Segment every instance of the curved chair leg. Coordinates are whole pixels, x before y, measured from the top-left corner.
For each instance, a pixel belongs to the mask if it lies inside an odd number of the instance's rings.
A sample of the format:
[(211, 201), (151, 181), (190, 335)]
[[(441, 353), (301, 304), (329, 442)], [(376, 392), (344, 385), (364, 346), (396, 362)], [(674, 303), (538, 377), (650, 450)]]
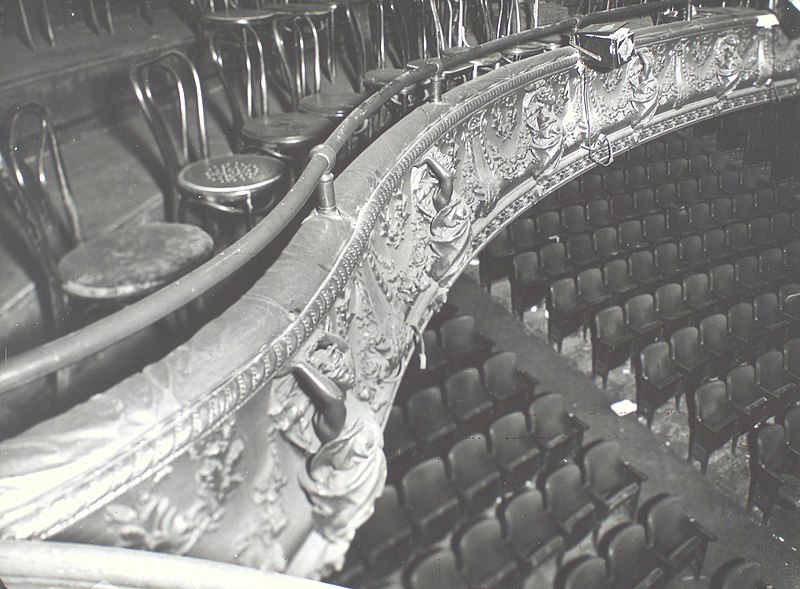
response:
[(36, 50), (37, 48), (36, 44), (33, 38), (29, 23), (28, 18), (27, 12), (23, 0), (19, 0), (17, 2), (24, 35), (27, 43), (32, 50)]
[(46, 28), (47, 35), (49, 44), (53, 47), (55, 46), (55, 42), (54, 29), (47, 5), (47, 0), (40, 0), (40, 7), (43, 17)]

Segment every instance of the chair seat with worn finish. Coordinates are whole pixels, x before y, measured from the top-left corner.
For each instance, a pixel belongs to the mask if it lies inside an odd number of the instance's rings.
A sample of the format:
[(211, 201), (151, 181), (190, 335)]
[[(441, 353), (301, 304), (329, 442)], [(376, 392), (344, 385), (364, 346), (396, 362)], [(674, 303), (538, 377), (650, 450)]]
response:
[(347, 116), (352, 110), (365, 101), (367, 97), (365, 94), (350, 92), (327, 92), (323, 94), (311, 94), (300, 99), (298, 103), (298, 108), (300, 111), (320, 114), (332, 118), (341, 119)]
[(180, 188), (188, 192), (209, 197), (227, 205), (227, 201), (240, 200), (242, 193), (253, 193), (271, 186), (281, 179), (284, 169), (283, 163), (274, 158), (253, 154), (234, 154), (198, 160), (186, 166), (179, 172), (177, 180)]
[(213, 248), (213, 239), (197, 226), (174, 223), (150, 223), (111, 233), (80, 244), (60, 259), (58, 267), (65, 291), (71, 295), (89, 299), (125, 299), (138, 298), (156, 290), (197, 266), (209, 258)]
[(318, 140), (320, 136), (331, 128), (331, 121), (327, 118), (309, 113), (300, 114), (296, 113), (276, 113), (260, 119), (250, 119), (245, 122), (241, 132), (244, 140), (249, 143), (259, 143), (285, 147), (298, 146)]

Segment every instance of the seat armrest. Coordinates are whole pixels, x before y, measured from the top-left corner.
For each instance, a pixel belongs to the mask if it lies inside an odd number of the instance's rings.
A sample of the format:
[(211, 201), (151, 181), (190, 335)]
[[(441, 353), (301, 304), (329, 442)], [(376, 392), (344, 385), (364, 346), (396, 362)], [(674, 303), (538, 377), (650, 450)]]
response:
[(760, 397), (760, 398), (751, 403), (747, 405), (744, 409), (748, 412), (752, 411), (768, 403), (767, 397)]
[(710, 531), (694, 518), (690, 517), (688, 520), (698, 535), (703, 537), (706, 541), (711, 542), (717, 540), (717, 536)]
[(648, 476), (628, 461), (624, 460), (621, 462), (624, 466), (635, 479), (637, 479), (640, 484), (648, 480)]
[(589, 425), (579, 417), (572, 413), (568, 413), (568, 417), (576, 428), (585, 432), (585, 431), (589, 429)]

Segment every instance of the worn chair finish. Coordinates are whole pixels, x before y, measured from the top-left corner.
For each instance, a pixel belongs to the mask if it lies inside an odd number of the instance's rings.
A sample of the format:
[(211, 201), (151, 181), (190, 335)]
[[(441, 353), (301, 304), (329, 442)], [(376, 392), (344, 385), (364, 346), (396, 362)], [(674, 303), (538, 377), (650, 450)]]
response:
[(775, 505), (794, 511), (800, 510), (800, 479), (788, 472), (790, 456), (786, 442), (784, 426), (774, 423), (760, 429), (750, 444), (750, 484), (747, 503), (747, 508), (758, 507), (762, 512), (762, 522), (766, 523)]
[(700, 344), (706, 354), (710, 356), (711, 360), (710, 373), (718, 377), (722, 377), (734, 366), (739, 363), (738, 351), (739, 347), (737, 341), (732, 338), (728, 332), (727, 323), (727, 317), (721, 313), (716, 313), (703, 318), (698, 325), (698, 329)]
[(661, 567), (658, 559), (648, 546), (644, 526), (634, 523), (621, 524), (607, 532), (601, 540), (598, 551), (606, 560), (609, 577), (612, 586), (616, 589), (635, 588), (639, 589), (652, 588), (663, 588), (667, 580), (665, 571)]
[(454, 534), (453, 541), (458, 564), (463, 576), (471, 586), (492, 589), (515, 589), (522, 585), (522, 576), (510, 547), (503, 541), (501, 525), (497, 519), (484, 517), (469, 523)]
[(488, 425), (494, 415), (494, 404), (490, 395), (483, 385), (477, 367), (468, 367), (454, 373), (447, 378), (444, 385), (444, 402), (446, 407), (460, 425), (462, 432), (464, 428), (468, 431), (481, 431)]
[(35, 280), (45, 285), (43, 319), (53, 336), (62, 336), (80, 323), (72, 318), (84, 313), (70, 311), (70, 304), (120, 306), (141, 298), (166, 285), (205, 261), (212, 255), (213, 239), (199, 227), (175, 223), (144, 223), (88, 239), (83, 235), (77, 206), (73, 198), (58, 139), (49, 114), (36, 103), (12, 109), (7, 122), (6, 133), (2, 140), (2, 148), (10, 169), (13, 182), (8, 191), (13, 209), (23, 222), (22, 229), (30, 238), (36, 265)]
[(563, 340), (567, 336), (586, 326), (588, 320), (589, 308), (578, 296), (574, 278), (563, 278), (552, 283), (547, 301), (548, 315), (547, 319), (548, 341), (556, 344), (557, 350), (561, 352)]
[(298, 175), (308, 158), (309, 149), (323, 140), (332, 128), (332, 121), (320, 115), (292, 112), (280, 113), (270, 112), (269, 84), (264, 46), (261, 38), (250, 25), (213, 29), (208, 36), (212, 59), (227, 95), (232, 114), (238, 148), (254, 149), (279, 158), (291, 167), (294, 175)]
[(540, 484), (543, 489), (543, 493), (548, 511), (552, 516), (561, 530), (562, 535), (568, 548), (576, 545), (585, 537), (595, 530), (597, 523), (597, 514), (591, 498), (582, 481), (580, 469), (575, 463), (567, 463), (557, 468), (548, 474)]
[(651, 499), (643, 506), (638, 515), (639, 522), (646, 526), (649, 545), (662, 564), (669, 577), (673, 578), (686, 568), (691, 568), (696, 579), (700, 578), (709, 542), (716, 541), (716, 536), (706, 529), (697, 521), (684, 513), (681, 499), (673, 495), (663, 494)]
[(515, 250), (510, 238), (508, 229), (504, 228), (484, 247), (479, 254), (479, 282), (490, 294), (493, 283), (497, 280), (511, 276), (513, 271), (512, 266), (512, 262), (514, 258)]
[(640, 353), (640, 359), (636, 366), (636, 393), (637, 415), (644, 417), (649, 428), (652, 424), (655, 411), (670, 399), (674, 398), (677, 405), (679, 395), (683, 393), (682, 384), (682, 374), (672, 361), (670, 355), (669, 343), (663, 341), (659, 341), (647, 345)]
[(481, 366), (481, 370), (484, 386), (496, 405), (506, 411), (510, 410), (523, 409), (534, 396), (538, 382), (536, 378), (527, 372), (519, 368), (516, 353), (511, 351), (496, 352), (487, 358)]
[(507, 487), (514, 488), (533, 477), (541, 466), (540, 449), (535, 439), (531, 436), (527, 426), (525, 416), (520, 412), (513, 412), (494, 421), (489, 428), (490, 449), (492, 457), (499, 466)]
[(725, 382), (714, 380), (703, 384), (694, 393), (694, 411), (689, 414), (689, 426), (690, 430), (688, 460), (696, 460), (700, 462), (701, 472), (705, 474), (711, 454), (721, 448), (729, 441), (733, 441), (736, 429), (737, 417), (735, 411), (729, 402)]
[(634, 354), (635, 337), (628, 332), (622, 307), (616, 306), (601, 310), (595, 315), (594, 322), (595, 326), (592, 339), (592, 379), (597, 375), (601, 376), (604, 388), (607, 384), (608, 375), (611, 370), (625, 363)]
[[(156, 140), (174, 189), (166, 200), (165, 216), (168, 221), (182, 218), (184, 205), (198, 205), (210, 210), (243, 215), (247, 230), (254, 226), (257, 213), (266, 213), (277, 204), (279, 197), (278, 187), (285, 174), (285, 166), (278, 158), (253, 154), (235, 154), (212, 157), (207, 136), (203, 93), (198, 72), (192, 61), (183, 52), (171, 50), (153, 58), (146, 59), (133, 64), (130, 70), (130, 78), (140, 105)], [(170, 104), (166, 105), (161, 98), (165, 93), (154, 89), (159, 80), (168, 84), (170, 91)]]
[(612, 440), (597, 440), (584, 447), (581, 452), (579, 461), (589, 493), (592, 497), (601, 520), (620, 509), (632, 519), (637, 510), (641, 488), (647, 477), (627, 461), (621, 458), (619, 442)]
[(512, 548), (520, 560), (527, 562), (534, 568), (539, 566), (554, 556), (559, 560), (565, 548), (564, 540), (560, 534), (560, 529), (545, 508), (543, 498), (538, 490), (527, 489), (513, 496), (501, 505), (498, 511), (498, 516), (503, 524), (504, 538)]
[(401, 483), (404, 507), (422, 539), (427, 542), (435, 542), (449, 532), (458, 521), (459, 513), (459, 503), (458, 498), (447, 477), (443, 462), (438, 458), (431, 458), (411, 468), (403, 477)]
[(465, 438), (454, 444), (448, 453), (448, 470), (450, 479), (454, 488), (471, 513), (477, 513), (493, 504), (502, 491), (502, 483), (500, 474), (488, 450), (487, 440), (482, 433)]

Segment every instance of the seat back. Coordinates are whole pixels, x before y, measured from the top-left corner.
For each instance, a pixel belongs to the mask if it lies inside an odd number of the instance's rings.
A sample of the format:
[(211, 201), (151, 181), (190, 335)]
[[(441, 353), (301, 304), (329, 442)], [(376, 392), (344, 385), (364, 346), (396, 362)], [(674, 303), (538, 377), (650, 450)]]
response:
[(659, 553), (667, 556), (693, 534), (688, 525), (688, 517), (684, 514), (681, 498), (666, 494), (659, 499), (649, 502), (644, 512), (646, 516), (645, 521), (650, 545)]
[(510, 237), (508, 228), (504, 228), (497, 233), (489, 242), (481, 252), (495, 258), (513, 255), (515, 251)]
[(749, 247), (751, 243), (749, 237), (748, 229), (746, 224), (742, 222), (728, 224), (725, 229), (726, 235), (726, 241), (728, 245), (735, 250), (740, 250)]
[(563, 278), (552, 283), (550, 287), (550, 301), (553, 309), (560, 310), (568, 310), (578, 304), (578, 297), (574, 278)]
[(735, 283), (734, 266), (731, 264), (720, 264), (710, 269), (708, 273), (710, 292), (728, 292), (735, 287)]
[(656, 267), (663, 273), (667, 275), (674, 275), (680, 269), (681, 265), (678, 248), (676, 244), (671, 242), (658, 245), (655, 249), (654, 256)]
[(759, 395), (756, 390), (755, 369), (752, 365), (744, 364), (736, 367), (729, 371), (726, 377), (726, 384), (728, 397), (730, 401), (740, 407), (745, 407), (757, 399)]
[(717, 256), (717, 257), (725, 255), (727, 248), (725, 233), (722, 229), (713, 229), (705, 232), (703, 235), (704, 250), (708, 256)]
[(764, 293), (754, 298), (753, 307), (754, 319), (759, 322), (769, 325), (784, 320), (778, 307), (778, 296), (774, 293)]
[(754, 256), (745, 256), (737, 259), (734, 265), (736, 281), (740, 283), (751, 284), (760, 280), (760, 274), (758, 266), (758, 259)]
[(264, 48), (261, 38), (250, 25), (220, 28), (212, 30), (208, 38), (210, 53), (217, 72), (222, 82), (231, 109), (235, 129), (241, 129), (246, 119), (257, 119), (269, 115), (268, 82)]
[(29, 270), (41, 296), (43, 321), (53, 337), (67, 333), (71, 327), (59, 276), (58, 263), (62, 256), (81, 242), (82, 236), (77, 207), (72, 196), (57, 136), (49, 115), (42, 106), (32, 103), (12, 109), (9, 119), (3, 122), (5, 134), (0, 141), (0, 197), (5, 202), (10, 202), (11, 212), (5, 220), (7, 224), (19, 227), (24, 237), (24, 244), (35, 263)]
[(630, 276), (627, 263), (624, 259), (617, 259), (609, 262), (604, 265), (603, 270), (604, 281), (607, 286), (616, 290), (620, 290), (627, 286), (630, 282)]
[(656, 200), (661, 207), (671, 209), (679, 206), (676, 184), (672, 183), (665, 183), (656, 186)]
[(727, 334), (727, 317), (721, 313), (717, 313), (705, 317), (699, 322), (698, 329), (700, 342), (701, 346), (713, 348), (720, 346), (724, 338)]
[(517, 411), (503, 416), (493, 422), (489, 429), (489, 441), (491, 453), (496, 457), (501, 460), (505, 457), (511, 456), (515, 454), (518, 448), (527, 446), (527, 442), (530, 438), (525, 416), (522, 412)]
[(618, 237), (616, 227), (601, 227), (593, 232), (593, 242), (595, 250), (600, 256), (608, 256), (616, 253), (619, 245)]
[[(658, 204), (656, 203), (654, 190), (650, 188), (640, 188), (633, 193), (633, 198), (634, 208), (639, 215), (649, 215), (657, 212), (659, 208)], [(644, 173), (642, 169), (642, 177)]]
[(586, 557), (575, 563), (568, 563), (556, 578), (555, 589), (609, 589), (611, 586), (606, 576), (606, 564), (603, 558), (597, 557)]
[(756, 562), (743, 561), (735, 565), (725, 573), (720, 582), (719, 589), (764, 589), (768, 586), (762, 580), (761, 565)]
[(594, 256), (594, 252), (593, 245), (591, 241), (591, 237), (587, 234), (582, 234), (578, 235), (574, 235), (567, 239), (566, 244), (566, 248), (567, 256), (571, 262), (581, 262)]
[(758, 244), (769, 241), (772, 236), (770, 222), (767, 217), (754, 217), (748, 223), (748, 229), (751, 241)]
[(573, 463), (568, 463), (551, 472), (547, 477), (544, 484), (546, 504), (550, 513), (559, 521), (564, 521), (583, 507), (588, 501), (587, 495), (583, 485), (579, 467)]
[(515, 255), (512, 262), (514, 278), (522, 284), (529, 284), (537, 282), (544, 279), (539, 263), (538, 255), (534, 250)]
[(651, 381), (659, 381), (671, 374), (671, 364), (669, 344), (664, 341), (657, 341), (646, 346), (640, 353), (640, 362), (642, 374), (645, 379)]
[(730, 332), (736, 334), (747, 335), (751, 332), (754, 320), (751, 303), (742, 302), (732, 306), (728, 310), (728, 328)]
[(782, 352), (778, 350), (770, 350), (758, 356), (755, 363), (755, 377), (758, 385), (768, 390), (774, 390), (784, 385), (784, 381), (785, 375), (783, 363), (784, 361)]
[(641, 243), (643, 239), (642, 228), (641, 222), (637, 219), (633, 219), (620, 224), (618, 228), (618, 234), (621, 245), (627, 249), (635, 247)]
[(561, 214), (562, 227), (570, 234), (577, 234), (586, 230), (586, 221), (584, 209), (582, 205), (572, 205), (562, 209)]
[(425, 515), (453, 496), (454, 492), (447, 478), (443, 462), (438, 457), (429, 459), (409, 469), (402, 478), (401, 483), (403, 502), (406, 508), (417, 515)]
[(793, 338), (785, 342), (783, 352), (784, 370), (794, 377), (800, 376), (800, 338)]
[(595, 199), (586, 203), (586, 215), (590, 224), (595, 227), (601, 227), (610, 224), (611, 220), (608, 201), (604, 199)]
[(494, 465), (488, 451), (487, 440), (483, 434), (475, 434), (461, 440), (452, 446), (448, 454), (448, 462), (451, 478), (457, 488), (461, 484), (465, 485), (474, 480), (476, 476), (494, 469)]
[(608, 339), (624, 335), (626, 332), (626, 325), (624, 319), (623, 310), (619, 305), (600, 310), (595, 316), (595, 329), (597, 337), (599, 340)]
[(456, 548), (457, 560), (464, 575), (469, 583), (478, 583), (488, 577), (496, 570), (513, 559), (509, 549), (503, 540), (500, 522), (495, 517), (485, 517), (477, 520), (457, 531), (453, 539), (453, 543)]
[(672, 358), (677, 361), (686, 364), (691, 364), (691, 362), (704, 354), (700, 346), (699, 336), (697, 328), (690, 326), (677, 329), (670, 337), (670, 346)]
[(646, 216), (643, 223), (643, 230), (644, 236), (650, 240), (660, 239), (667, 235), (666, 218), (663, 213), (654, 213)]
[(647, 549), (646, 531), (642, 525), (632, 523), (616, 531), (608, 544), (606, 561), (608, 566), (609, 575), (615, 587), (635, 587), (650, 571), (646, 564), (652, 561), (645, 557)]
[(708, 275), (704, 273), (696, 273), (686, 277), (683, 281), (683, 285), (682, 292), (684, 300), (688, 303), (697, 306), (702, 306), (710, 297), (710, 293)]
[[(131, 65), (130, 77), (137, 99), (154, 136), (169, 176), (174, 179), (186, 164), (210, 157), (203, 92), (198, 72), (192, 60), (183, 52), (176, 50), (169, 50), (157, 56), (141, 60)], [(167, 221), (176, 221), (178, 216), (178, 198), (176, 190), (171, 190), (165, 197), (165, 217)]]
[(427, 553), (418, 561), (412, 565), (406, 584), (411, 589), (437, 589), (444, 587), (459, 589), (466, 589), (467, 585), (459, 573), (455, 556), (450, 549), (436, 549)]
[(761, 428), (758, 432), (756, 449), (757, 455), (754, 459), (751, 455), (751, 460), (755, 460), (757, 465), (764, 469), (776, 474), (782, 473), (785, 469), (787, 465), (786, 439), (784, 427), (779, 424), (772, 424)]
[(605, 291), (605, 287), (601, 270), (598, 268), (589, 268), (579, 273), (577, 277), (577, 291), (588, 300), (592, 300)]
[(733, 202), (731, 198), (727, 197), (719, 197), (711, 201), (711, 217), (716, 224), (721, 225), (725, 225), (734, 218), (733, 207)]
[(726, 412), (726, 408), (728, 404), (727, 390), (724, 382), (715, 379), (702, 384), (694, 393), (697, 419), (701, 422), (713, 423), (722, 415)]
[(783, 251), (779, 248), (770, 248), (759, 253), (758, 260), (759, 271), (766, 276), (771, 276), (780, 275), (783, 271), (784, 267), (783, 258)]
[(492, 355), (484, 361), (482, 366), (483, 382), (486, 389), (490, 391), (507, 391), (514, 390), (518, 385), (519, 372), (517, 364), (517, 356), (515, 352), (511, 351), (502, 351)]
[(510, 226), (511, 241), (517, 251), (527, 251), (533, 249), (536, 243), (537, 235), (534, 219), (528, 217), (525, 217), (514, 220)]
[(632, 253), (628, 258), (630, 273), (634, 279), (641, 278), (647, 278), (653, 275), (655, 271), (655, 269), (652, 252), (644, 250)]
[(711, 220), (711, 211), (708, 203), (702, 202), (704, 203), (696, 203), (690, 206), (688, 210), (689, 214), (689, 222), (693, 227), (704, 228)]
[(791, 267), (796, 268), (800, 265), (800, 241), (794, 241), (784, 244), (783, 248), (784, 254), (784, 260), (786, 264)]
[(745, 221), (751, 218), (755, 212), (754, 203), (752, 195), (748, 193), (741, 193), (733, 195), (733, 208), (734, 214), (737, 218)]
[(539, 251), (541, 267), (546, 271), (558, 273), (563, 267), (569, 265), (567, 258), (564, 244), (560, 242), (554, 242), (544, 245)]
[(537, 214), (535, 222), (536, 232), (540, 239), (549, 239), (560, 234), (561, 232), (561, 222), (559, 214), (557, 211), (548, 211)]
[(702, 238), (697, 235), (689, 235), (681, 239), (678, 244), (680, 261), (691, 265), (705, 260), (705, 254), (703, 248)]
[(476, 331), (474, 318), (470, 315), (461, 315), (445, 321), (440, 328), (440, 336), (443, 349), (450, 355), (457, 355), (461, 351), (466, 351), (471, 349), (475, 341)]
[(474, 398), (483, 393), (484, 389), (483, 385), (481, 381), (478, 369), (474, 367), (467, 367), (456, 372), (449, 376), (445, 382), (444, 387), (444, 394), (445, 404), (449, 405), (458, 397)]
[(529, 428), (539, 438), (552, 438), (563, 432), (564, 432), (568, 415), (564, 407), (564, 401), (562, 396), (558, 393), (545, 393), (537, 396), (530, 404), (528, 408)]
[(784, 423), (785, 439), (787, 444), (790, 449), (796, 452), (800, 452), (800, 405), (794, 405), (788, 409), (784, 417)]
[(653, 296), (649, 294), (643, 294), (627, 299), (624, 304), (624, 315), (627, 324), (634, 326), (644, 326), (658, 319), (655, 312)]
[[(322, 63), (320, 33), (320, 24), (307, 14), (279, 19), (272, 19), (271, 28), (271, 36), (278, 58), (278, 62), (285, 87), (289, 89), (295, 111), (300, 99), (305, 96), (319, 93), (321, 89), (322, 73)], [(354, 37), (350, 40), (355, 44), (363, 46), (358, 32), (350, 30)], [(359, 63), (355, 66), (359, 74), (363, 73), (363, 63)]]
[(665, 314), (672, 314), (680, 311), (685, 308), (685, 303), (683, 298), (681, 285), (674, 283), (670, 283), (660, 287), (655, 291), (654, 298), (654, 302), (656, 311)]
[(624, 466), (620, 458), (620, 447), (618, 442), (614, 440), (602, 440), (591, 445), (584, 453), (582, 459), (582, 464), (587, 486), (601, 496), (616, 490), (624, 479)]

